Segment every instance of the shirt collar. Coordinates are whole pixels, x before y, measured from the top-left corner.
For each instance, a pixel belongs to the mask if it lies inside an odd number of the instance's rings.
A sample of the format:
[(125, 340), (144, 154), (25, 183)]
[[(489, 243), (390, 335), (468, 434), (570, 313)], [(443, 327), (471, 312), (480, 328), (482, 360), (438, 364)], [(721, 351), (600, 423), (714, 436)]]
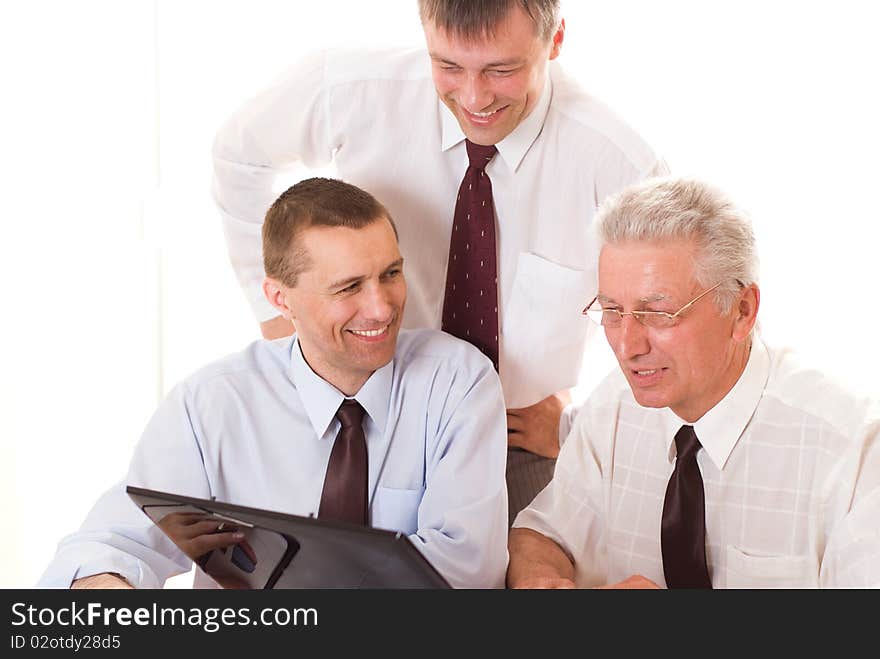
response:
[[(317, 437), (323, 437), (332, 423), (338, 409), (346, 396), (335, 387), (316, 374), (307, 363), (302, 354), (298, 339), (295, 335), (290, 348), (290, 371), (291, 378), (299, 393), (304, 408)], [(393, 380), (394, 358), (389, 363), (374, 372), (357, 393), (352, 398), (360, 403), (380, 433), (384, 434), (390, 401)]]
[(664, 426), (667, 439), (668, 458), (670, 462), (675, 458), (674, 437), (682, 425), (692, 425), (701, 445), (717, 468), (722, 470), (751, 418), (763, 394), (769, 374), (770, 366), (769, 352), (761, 339), (755, 336), (752, 342), (751, 349), (747, 364), (739, 379), (725, 397), (693, 424), (684, 421), (668, 408), (664, 408)]
[[(548, 71), (540, 98), (530, 114), (506, 137), (502, 141), (495, 145), (501, 157), (512, 171), (516, 171), (525, 155), (542, 130), (549, 108), (552, 95), (552, 82)], [(441, 117), (442, 138), (441, 143), (444, 152), (464, 141), (465, 136), (457, 120), (454, 115), (438, 96), (437, 100)]]

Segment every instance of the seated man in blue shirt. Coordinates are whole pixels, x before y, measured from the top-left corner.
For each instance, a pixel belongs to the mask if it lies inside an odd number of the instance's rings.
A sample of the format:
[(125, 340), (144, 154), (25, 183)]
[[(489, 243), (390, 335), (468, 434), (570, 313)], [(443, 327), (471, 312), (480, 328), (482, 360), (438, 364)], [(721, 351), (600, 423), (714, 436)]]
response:
[[(204, 367), (172, 390), (153, 416), (136, 448), (127, 476), (100, 498), (79, 531), (63, 539), (39, 585), (61, 587), (161, 587), (169, 577), (188, 571), (198, 552), (234, 544), (240, 537), (200, 525), (198, 537), (172, 543), (126, 496), (126, 484), (300, 515), (322, 515), (325, 478), (340, 423), (335, 416), (343, 401), (353, 398), (364, 410), (362, 425), (366, 443), (366, 524), (404, 533), (454, 587), (502, 587), (506, 566), (507, 501), (505, 483), (506, 436), (505, 409), (499, 380), (490, 360), (471, 345), (435, 330), (399, 330), (407, 289), (394, 226), (386, 209), (368, 193), (335, 179), (305, 179), (283, 193), (268, 211), (263, 229), (266, 278), (262, 287), (269, 302), (298, 329), (292, 338), (255, 342), (243, 351)], [(200, 570), (194, 586), (215, 585)]]

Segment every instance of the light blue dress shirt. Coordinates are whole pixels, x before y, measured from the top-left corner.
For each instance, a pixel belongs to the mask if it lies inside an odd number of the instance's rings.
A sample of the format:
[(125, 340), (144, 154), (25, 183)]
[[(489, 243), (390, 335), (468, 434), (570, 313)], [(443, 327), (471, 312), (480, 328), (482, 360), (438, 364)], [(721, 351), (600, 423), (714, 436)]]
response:
[[(345, 396), (314, 373), (303, 358), (296, 337), (274, 341), (257, 341), (243, 351), (206, 366), (172, 390), (151, 419), (136, 449), (126, 478), (101, 497), (78, 532), (62, 539), (55, 557), (37, 585), (67, 588), (74, 579), (104, 572), (117, 572), (137, 587), (161, 587), (167, 578), (190, 570), (191, 562), (136, 506), (124, 491), (130, 485), (299, 515), (317, 514), (327, 465), (339, 424), (334, 415)], [(365, 408), (364, 427), (368, 450), (371, 526), (403, 532), (454, 587), (502, 587), (507, 564), (506, 421), (501, 384), (489, 360), (470, 345), (435, 330), (400, 331), (394, 360), (371, 375), (354, 398)], [(197, 571), (195, 587), (213, 585), (205, 575)]]

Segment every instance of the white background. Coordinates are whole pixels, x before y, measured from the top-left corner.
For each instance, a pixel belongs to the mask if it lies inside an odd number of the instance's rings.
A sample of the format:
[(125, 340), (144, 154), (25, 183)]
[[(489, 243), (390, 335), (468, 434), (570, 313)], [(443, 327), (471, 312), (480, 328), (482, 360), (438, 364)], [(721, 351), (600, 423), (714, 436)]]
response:
[[(251, 341), (259, 334), (228, 265), (219, 221), (210, 199), (210, 150), (213, 133), (230, 110), (271, 80), (304, 51), (324, 45), (421, 43), (415, 1), (177, 0), (78, 0), (24, 0), (0, 4), (0, 181), (0, 210), (5, 228), (0, 245), (3, 320), (0, 347), (0, 506), (7, 531), (0, 549), (0, 587), (30, 587), (38, 579), (62, 536), (75, 530), (98, 495), (122, 476), (134, 444), (163, 393), (190, 371)], [(762, 258), (762, 320), (767, 338), (798, 346), (808, 357), (858, 387), (876, 394), (878, 330), (878, 155), (880, 151), (877, 19), (871, 2), (860, 0), (707, 2), (692, 0), (568, 1), (564, 6), (568, 30), (560, 61), (594, 93), (618, 111), (662, 153), (675, 173), (698, 175), (729, 191), (753, 216)], [(598, 343), (595, 358), (608, 358)]]

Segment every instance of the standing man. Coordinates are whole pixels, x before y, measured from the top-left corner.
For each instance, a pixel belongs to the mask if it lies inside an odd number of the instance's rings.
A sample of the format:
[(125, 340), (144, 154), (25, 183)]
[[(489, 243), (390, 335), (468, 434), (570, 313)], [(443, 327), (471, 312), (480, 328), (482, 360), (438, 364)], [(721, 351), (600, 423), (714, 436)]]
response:
[[(597, 220), (601, 243), (598, 295), (585, 311), (601, 325), (621, 367), (598, 386), (581, 410), (564, 444), (553, 480), (517, 518), (510, 534), (509, 587), (533, 588), (614, 585), (622, 587), (719, 588), (880, 587), (880, 404), (854, 393), (820, 372), (803, 367), (791, 350), (768, 347), (755, 330), (759, 305), (758, 262), (751, 225), (741, 211), (718, 191), (696, 180), (660, 179), (632, 187), (609, 200)], [(846, 331), (835, 321), (847, 316), (830, 301), (805, 310), (805, 322), (831, 321), (829, 330)]]
[[(371, 194), (334, 179), (308, 179), (290, 188), (270, 208), (263, 228), (266, 276), (262, 289), (273, 308), (297, 325), (296, 335), (281, 341), (258, 340), (241, 352), (204, 367), (172, 390), (153, 416), (135, 450), (127, 477), (100, 498), (79, 531), (65, 538), (39, 585), (61, 587), (161, 587), (168, 577), (189, 571), (192, 560), (212, 549), (229, 546), (241, 539), (210, 521), (168, 527), (173, 545), (125, 494), (128, 485), (305, 516), (309, 515), (403, 532), (454, 587), (482, 588), (503, 586), (506, 563), (507, 503), (504, 473), (506, 447), (502, 390), (491, 362), (470, 345), (436, 330), (400, 330), (407, 289), (394, 226), (386, 209)], [(212, 585), (204, 573), (197, 571), (196, 587)]]
[(233, 267), (267, 338), (289, 334), (294, 327), (262, 299), (259, 224), (274, 196), (272, 188), (280, 171), (334, 164), (339, 176), (382, 198), (398, 222), (401, 250), (407, 254), (411, 295), (403, 325), (443, 329), (477, 345), (498, 368), (505, 394), (509, 443), (508, 478), (511, 517), (549, 481), (561, 441), (570, 428), (569, 388), (577, 384), (588, 332), (573, 309), (595, 289), (595, 251), (589, 231), (595, 209), (606, 195), (666, 169), (640, 137), (563, 73), (556, 63), (566, 31), (557, 0), (418, 0), (427, 46), (425, 51), (323, 52), (300, 61), (274, 86), (247, 103), (219, 130), (214, 147), (215, 197), (221, 211)]

